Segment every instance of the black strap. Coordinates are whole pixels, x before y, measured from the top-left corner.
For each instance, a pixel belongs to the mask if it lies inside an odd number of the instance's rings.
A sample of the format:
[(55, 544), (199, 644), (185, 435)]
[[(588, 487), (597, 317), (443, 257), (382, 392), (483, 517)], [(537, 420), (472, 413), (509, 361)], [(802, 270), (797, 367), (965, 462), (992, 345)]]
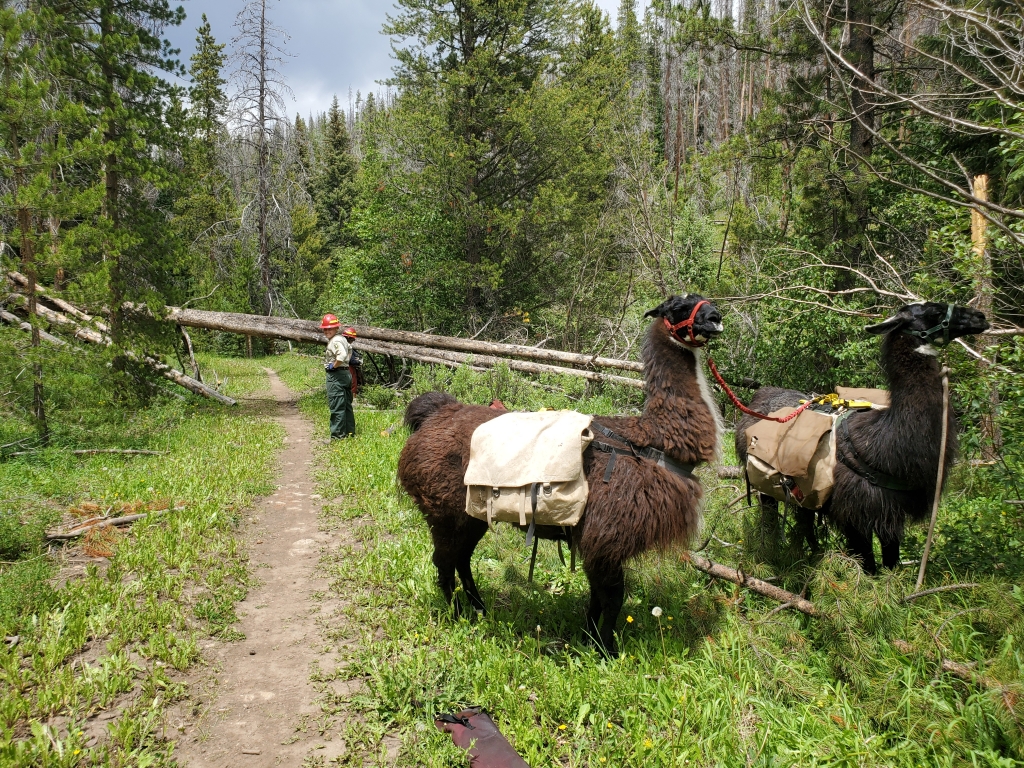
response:
[(837, 458), (852, 471), (877, 487), (898, 491), (906, 491), (919, 490), (917, 486), (894, 476), (871, 467), (863, 459), (857, 451), (848, 430), (848, 422), (859, 411), (851, 413), (839, 420), (838, 432), (842, 441), (841, 445), (845, 450), (839, 450), (840, 446), (837, 444)]
[(615, 448), (602, 444), (598, 447), (603, 448), (607, 447), (610, 448), (610, 457), (606, 467), (606, 469), (603, 479), (604, 484), (609, 482), (616, 462), (617, 452)]
[(474, 729), (476, 728), (469, 723), (469, 718), (449, 713), (440, 713), (435, 716), (435, 721), (443, 722), (451, 724), (458, 724), (470, 729)]
[(626, 451), (595, 440), (591, 445), (604, 452), (611, 453), (608, 466), (603, 480), (608, 483), (615, 460), (617, 454), (630, 455), (639, 458), (644, 458), (654, 461), (660, 466), (682, 477), (691, 478), (695, 468), (695, 464), (684, 464), (677, 462), (668, 456), (663, 451), (650, 447), (641, 447), (610, 429), (592, 421), (591, 428), (609, 438), (625, 444), (630, 449)]

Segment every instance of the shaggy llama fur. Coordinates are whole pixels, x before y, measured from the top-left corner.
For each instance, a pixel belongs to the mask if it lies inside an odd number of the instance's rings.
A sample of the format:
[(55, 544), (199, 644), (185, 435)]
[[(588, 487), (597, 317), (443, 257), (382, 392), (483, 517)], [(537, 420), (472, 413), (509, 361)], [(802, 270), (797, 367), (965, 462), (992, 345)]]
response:
[[(872, 536), (878, 535), (884, 568), (894, 568), (900, 563), (900, 547), (906, 521), (919, 522), (929, 517), (937, 478), (942, 416), (941, 368), (933, 347), (907, 332), (925, 332), (944, 320), (948, 305), (929, 302), (906, 306), (886, 322), (867, 328), (869, 332), (886, 334), (882, 344), (881, 366), (890, 391), (890, 408), (857, 413), (849, 417), (848, 432), (858, 455), (868, 466), (913, 485), (913, 490), (891, 490), (874, 485), (840, 461), (836, 464), (833, 494), (819, 512), (843, 531), (851, 555), (860, 559), (866, 572), (876, 573)], [(794, 407), (809, 395), (795, 391), (766, 386), (757, 392), (749, 408), (766, 414), (783, 407)], [(949, 339), (984, 331), (988, 326), (983, 314), (970, 308), (956, 307), (950, 319)], [(944, 479), (956, 458), (958, 447), (956, 418), (949, 408)], [(743, 416), (736, 428), (736, 450), (742, 466), (746, 463), (746, 429), (758, 421), (755, 417)], [(814, 548), (813, 511), (798, 510), (798, 525), (803, 527)], [(840, 431), (837, 435), (837, 454), (850, 456), (850, 446)], [(775, 500), (762, 495), (762, 503), (773, 507)]]
[[(645, 459), (618, 455), (609, 483), (602, 481), (610, 455), (588, 447), (583, 457), (590, 490), (586, 508), (571, 541), (578, 549), (591, 590), (587, 629), (607, 652), (615, 654), (614, 628), (624, 599), (624, 563), (647, 551), (688, 543), (699, 529), (702, 489), (696, 477), (681, 477)], [(481, 611), (484, 607), (471, 571), (471, 555), (488, 526), (465, 513), (466, 488), (462, 481), (468, 465), (472, 433), (481, 424), (502, 414), (490, 407), (461, 404), (445, 393), (431, 392), (414, 399), (407, 408), (406, 421), (414, 431), (402, 451), (398, 469), (400, 482), (422, 510), (432, 535), (439, 586), (448, 601), (453, 601), (457, 574), (472, 605)], [(703, 297), (675, 296), (647, 314), (657, 318), (648, 331), (643, 348), (647, 401), (640, 417), (598, 417), (594, 420), (642, 447), (655, 447), (683, 465), (713, 461), (719, 449), (720, 422), (703, 386), (696, 350), (671, 336), (662, 318), (674, 323), (687, 319)], [(709, 339), (721, 331), (721, 316), (713, 305), (707, 302), (695, 312), (694, 332), (698, 339)], [(549, 538), (558, 536), (555, 529), (538, 533)]]

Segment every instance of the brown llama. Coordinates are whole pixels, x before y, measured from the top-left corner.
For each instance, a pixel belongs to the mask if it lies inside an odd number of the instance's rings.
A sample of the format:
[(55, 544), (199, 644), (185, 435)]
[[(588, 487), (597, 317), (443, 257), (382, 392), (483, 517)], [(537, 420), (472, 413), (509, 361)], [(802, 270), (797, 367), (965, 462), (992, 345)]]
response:
[[(598, 439), (583, 453), (590, 493), (582, 518), (572, 533), (571, 546), (578, 548), (590, 587), (590, 602), (586, 618), (588, 632), (606, 653), (616, 655), (614, 631), (624, 598), (624, 563), (650, 550), (663, 550), (673, 544), (687, 544), (698, 531), (703, 490), (690, 471), (694, 465), (713, 460), (719, 448), (722, 425), (702, 372), (698, 347), (722, 331), (721, 315), (715, 306), (698, 295), (673, 296), (645, 315), (656, 318), (649, 329), (643, 347), (646, 401), (641, 417), (595, 417), (594, 424), (628, 440), (637, 449), (655, 449), (679, 466), (669, 470), (648, 458), (638, 458), (623, 441), (611, 440), (622, 452), (607, 453), (608, 439), (596, 429)], [(433, 392), (416, 397), (406, 409), (406, 422), (413, 430), (399, 458), (398, 475), (401, 483), (423, 512), (432, 536), (439, 586), (446, 599), (452, 603), (458, 574), (469, 602), (479, 611), (485, 609), (470, 568), (473, 551), (487, 530), (487, 524), (465, 513), (466, 489), (463, 480), (469, 461), (471, 437), (477, 426), (502, 414), (486, 406), (464, 405), (445, 393)], [(559, 529), (538, 527), (538, 536), (557, 539)], [(606, 468), (614, 456), (612, 472), (605, 482)]]

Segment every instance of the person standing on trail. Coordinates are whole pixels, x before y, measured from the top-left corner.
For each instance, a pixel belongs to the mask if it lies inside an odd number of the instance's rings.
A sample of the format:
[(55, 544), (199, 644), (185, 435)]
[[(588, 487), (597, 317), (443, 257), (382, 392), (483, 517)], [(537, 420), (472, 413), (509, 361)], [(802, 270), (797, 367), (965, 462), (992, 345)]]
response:
[(326, 314), (319, 325), (328, 341), (325, 358), (326, 384), (327, 395), (330, 412), (330, 436), (332, 440), (353, 437), (355, 433), (355, 423), (353, 407), (352, 377), (349, 366), (352, 350), (348, 340), (340, 331), (340, 321), (332, 314)]

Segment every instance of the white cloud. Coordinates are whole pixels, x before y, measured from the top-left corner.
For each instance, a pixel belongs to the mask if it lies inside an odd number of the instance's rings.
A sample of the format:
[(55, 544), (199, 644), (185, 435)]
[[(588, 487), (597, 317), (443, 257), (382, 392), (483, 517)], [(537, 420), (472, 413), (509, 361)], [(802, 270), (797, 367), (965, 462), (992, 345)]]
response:
[[(270, 4), (268, 15), (277, 26), (289, 34), (286, 50), (293, 55), (283, 64), (282, 73), (296, 96), (294, 101), (287, 99), (289, 112), (304, 115), (326, 110), (335, 94), (347, 108), (350, 93), (383, 92), (387, 88), (377, 82), (389, 78), (393, 64), (389, 38), (380, 33), (388, 13), (395, 13), (395, 7), (386, 0), (279, 0)], [(181, 49), (180, 57), (186, 68), (195, 46), (195, 37), (203, 12), (207, 15), (217, 42), (230, 43), (236, 32), (233, 26), (236, 15), (244, 4), (244, 0), (187, 0), (184, 5), (188, 17), (182, 26), (167, 30), (166, 35), (176, 47)], [(597, 0), (597, 4), (609, 14), (614, 25), (619, 0)]]

